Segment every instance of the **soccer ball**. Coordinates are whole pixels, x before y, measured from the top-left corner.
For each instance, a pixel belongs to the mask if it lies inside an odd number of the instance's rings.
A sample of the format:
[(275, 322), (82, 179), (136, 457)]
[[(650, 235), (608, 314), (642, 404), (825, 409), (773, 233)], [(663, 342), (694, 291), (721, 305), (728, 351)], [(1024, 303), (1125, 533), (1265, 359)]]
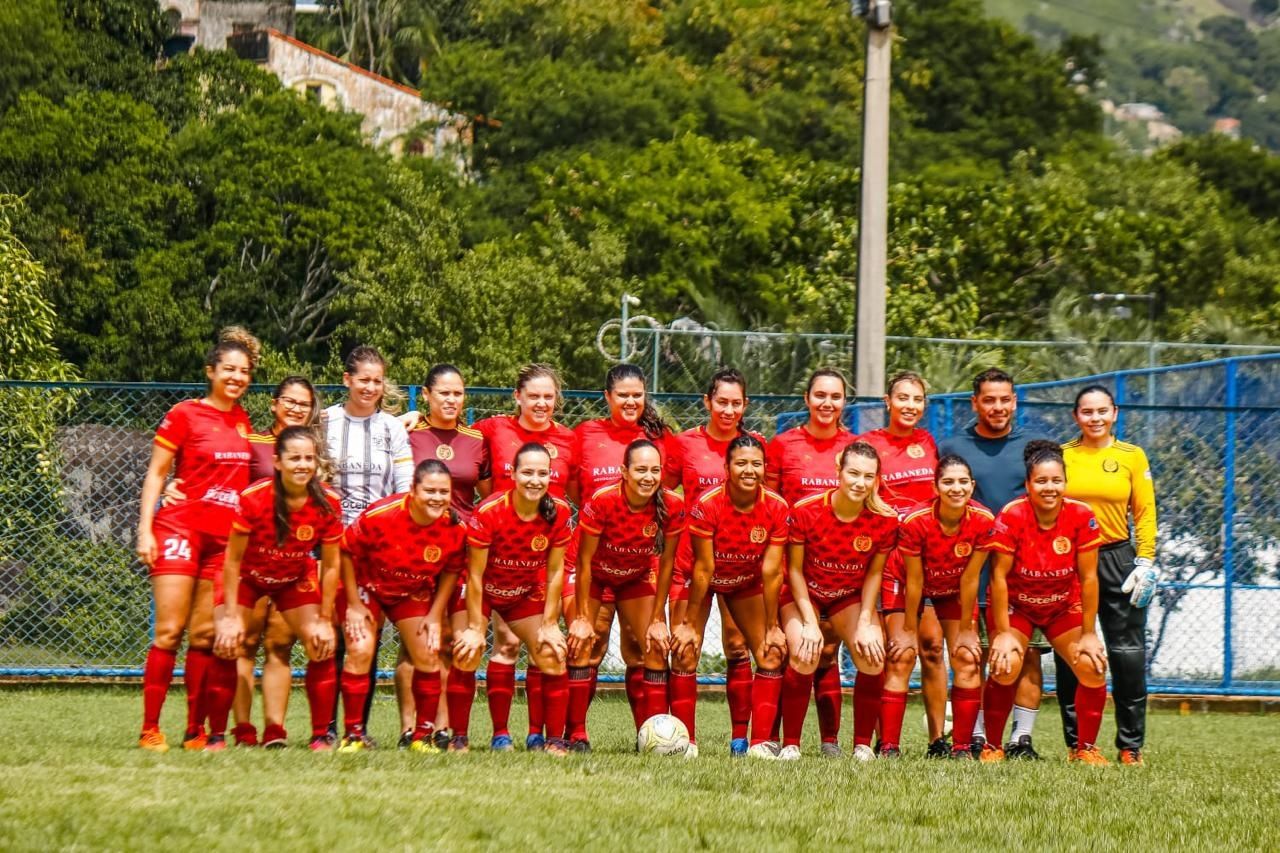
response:
[[(951, 735), (953, 725), (952, 710), (952, 705), (949, 700), (945, 706), (943, 726), (943, 736)], [(927, 713), (922, 716), (922, 724), (927, 734), (929, 729)]]
[(683, 754), (689, 746), (689, 735), (686, 726), (677, 717), (667, 714), (657, 714), (645, 720), (639, 729), (637, 736), (637, 751), (642, 754), (674, 755)]

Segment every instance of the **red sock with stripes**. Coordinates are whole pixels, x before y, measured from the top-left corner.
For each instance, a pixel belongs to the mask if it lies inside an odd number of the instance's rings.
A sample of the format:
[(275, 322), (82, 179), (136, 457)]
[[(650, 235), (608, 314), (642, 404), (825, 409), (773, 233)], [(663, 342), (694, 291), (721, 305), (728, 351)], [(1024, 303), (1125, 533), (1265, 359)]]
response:
[(237, 659), (214, 658), (205, 675), (206, 683), (205, 690), (210, 736), (225, 736), (227, 724), (235, 696), (237, 675)]
[(652, 716), (668, 713), (669, 706), (668, 695), (668, 684), (669, 678), (667, 670), (645, 670), (643, 674), (644, 680), (643, 686), (644, 692), (643, 713), (646, 720)]
[(1016, 684), (1003, 685), (988, 677), (983, 698), (983, 711), (986, 742), (999, 748), (1003, 741), (1003, 731), (1014, 704), (1016, 689)]
[(688, 731), (691, 742), (696, 742), (695, 727), (695, 722), (697, 695), (697, 674), (692, 672), (687, 673), (683, 672), (671, 671), (669, 677), (669, 689), (671, 713), (684, 723)]
[(169, 689), (172, 683), (177, 651), (164, 649), (152, 645), (149, 650), (144, 667), (143, 686), (144, 712), (143, 729), (148, 730), (158, 728), (161, 712)]
[(370, 687), (368, 673), (353, 673), (344, 670), (341, 674), (341, 689), (343, 712), (344, 733), (349, 736), (364, 735), (364, 708), (370, 692)]
[(838, 739), (842, 713), (842, 694), (840, 670), (836, 664), (829, 667), (817, 669), (813, 676), (813, 689), (821, 742), (837, 743)]
[(1077, 686), (1076, 695), (1076, 706), (1078, 722), (1078, 730), (1077, 749), (1096, 745), (1105, 709), (1106, 699), (1106, 687), (1104, 683), (1096, 687)]
[(644, 683), (645, 671), (643, 666), (628, 666), (626, 670), (625, 679), (626, 692), (635, 725), (637, 729), (647, 717), (643, 715), (644, 709)]
[(789, 665), (785, 671), (781, 697), (783, 728), (782, 734), (784, 746), (800, 744), (813, 680), (812, 676), (802, 674)]
[(966, 749), (970, 747), (978, 713), (981, 708), (982, 688), (965, 688), (953, 686), (951, 692), (951, 700), (953, 716), (952, 740), (954, 749)]
[(556, 733), (556, 737), (565, 731), (569, 696), (569, 684), (567, 672), (554, 675), (544, 673), (542, 680), (542, 690), (544, 706), (544, 715), (547, 731)]
[(305, 673), (305, 687), (308, 700), (312, 736), (323, 736), (327, 733), (338, 691), (338, 676), (334, 659), (328, 659), (321, 661), (308, 661)]
[(853, 696), (854, 724), (854, 746), (862, 745), (870, 746), (879, 720), (879, 710), (884, 680), (883, 672), (873, 675), (858, 671), (855, 681)]
[[(513, 664), (490, 661), (486, 671), (486, 694), (494, 736), (509, 735), (509, 718), (515, 687), (515, 670)], [(532, 695), (530, 697), (530, 719), (533, 717)]]
[(751, 714), (751, 690), (753, 679), (750, 659), (735, 659), (727, 662), (726, 681), (726, 696), (731, 722), (731, 738), (742, 739), (747, 737)]
[[(566, 722), (566, 737), (571, 740), (584, 739), (588, 738), (586, 722), (591, 699), (594, 667), (570, 667), (568, 671), (568, 682), (569, 700)], [(544, 680), (544, 692), (546, 687)]]
[(187, 659), (182, 663), (183, 671), (182, 681), (187, 686), (187, 734), (198, 731), (204, 724), (204, 718), (209, 714), (205, 704), (209, 670), (213, 665), (213, 652), (208, 649), (189, 649), (187, 651)]
[(474, 671), (465, 671), (455, 667), (450, 672), (447, 685), (446, 700), (449, 717), (449, 722), (455, 736), (468, 736), (469, 722), (476, 691), (476, 675)]
[[(526, 671), (525, 685), (526, 701), (528, 713), (528, 733), (533, 734), (542, 734), (545, 727), (543, 688), (544, 680), (544, 674), (534, 666), (530, 665)], [(513, 669), (513, 689), (514, 693), (514, 667)], [(556, 737), (561, 733), (555, 732)]]
[(899, 747), (907, 699), (907, 691), (893, 691), (885, 689), (881, 691), (879, 715), (882, 747)]
[(779, 701), (783, 686), (783, 669), (766, 670), (756, 669), (752, 685), (752, 708), (750, 744), (754, 745), (771, 739), (778, 714)]
[(415, 670), (410, 684), (415, 705), (415, 738), (421, 739), (431, 734), (434, 730), (434, 724), (439, 708), (442, 690), (441, 675), (439, 671), (425, 672)]

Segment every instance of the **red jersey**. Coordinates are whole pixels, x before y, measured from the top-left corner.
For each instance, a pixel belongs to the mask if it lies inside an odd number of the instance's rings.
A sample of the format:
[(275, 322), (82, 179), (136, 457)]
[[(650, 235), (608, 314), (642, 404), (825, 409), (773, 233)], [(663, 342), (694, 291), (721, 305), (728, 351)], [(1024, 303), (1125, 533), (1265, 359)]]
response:
[[(682, 487), (685, 500), (690, 507), (706, 492), (722, 484), (727, 476), (725, 456), (731, 440), (720, 441), (711, 437), (703, 425), (670, 437), (666, 443), (666, 457), (664, 463), (664, 473), (667, 478), (677, 480)], [(749, 432), (755, 437), (765, 446), (764, 438), (756, 433)]]
[(858, 437), (858, 440), (868, 442), (875, 448), (880, 459), (880, 496), (900, 514), (934, 499), (934, 477), (938, 459), (938, 452), (934, 440), (928, 431), (917, 428), (906, 436), (894, 436), (886, 429), (873, 430)]
[(489, 549), (488, 560), (483, 579), (485, 594), (500, 601), (512, 601), (526, 596), (535, 589), (545, 586), (549, 549), (567, 546), (571, 536), (569, 523), (572, 510), (565, 501), (556, 498), (557, 514), (554, 522), (548, 523), (538, 514), (531, 520), (521, 519), (514, 509), (514, 499), (510, 491), (503, 491), (490, 497), (478, 506), (469, 523), (467, 541), (472, 547)]
[(175, 453), (174, 477), (183, 481), (180, 487), (188, 499), (159, 509), (157, 514), (176, 524), (216, 536), (226, 536), (236, 515), (240, 494), (250, 483), (249, 474), (250, 452), (247, 437), (252, 429), (246, 412), (238, 404), (225, 413), (201, 399), (180, 402), (169, 410), (157, 429), (154, 443)]
[(801, 569), (810, 596), (820, 602), (828, 602), (854, 594), (860, 594), (872, 559), (877, 554), (887, 554), (896, 547), (899, 523), (896, 516), (879, 515), (865, 508), (851, 521), (842, 521), (836, 515), (832, 506), (835, 489), (802, 500), (793, 507), (790, 543), (804, 546), (804, 557)]
[[(636, 440), (649, 438), (638, 424), (618, 424), (610, 418), (581, 422), (574, 430), (579, 441), (580, 457), (579, 477), (583, 499), (602, 488), (618, 481), (622, 474), (622, 465), (627, 446)], [(664, 443), (669, 433), (652, 442), (658, 447), (660, 455), (665, 459)]]
[(769, 473), (771, 478), (776, 478), (778, 490), (792, 507), (799, 501), (812, 495), (835, 488), (839, 485), (839, 458), (844, 448), (855, 440), (855, 435), (842, 428), (830, 439), (816, 439), (803, 425), (785, 431), (775, 436), (768, 445)]
[[(591, 562), (592, 577), (618, 583), (642, 577), (657, 569), (659, 552), (657, 545), (659, 529), (656, 510), (652, 502), (638, 512), (628, 505), (623, 484), (616, 483), (597, 491), (585, 503), (579, 515), (579, 527), (582, 533), (600, 537)], [(667, 515), (666, 522), (661, 531), (665, 537), (677, 536), (684, 531), (686, 524), (684, 501), (674, 492), (663, 488), (662, 493)]]
[(492, 477), (489, 454), (483, 435), (476, 429), (460, 425), (454, 430), (439, 429), (428, 425), (424, 418), (408, 436), (415, 467), (428, 459), (438, 459), (449, 469), (452, 482), (452, 506), (465, 520), (473, 512), (476, 499), (476, 484)]
[(1066, 604), (1080, 599), (1077, 554), (1098, 549), (1103, 541), (1095, 515), (1086, 503), (1066, 498), (1055, 524), (1048, 530), (1041, 529), (1029, 499), (1025, 495), (1012, 501), (998, 514), (986, 549), (1013, 555), (1013, 564), (1007, 576), (1009, 604), (1035, 619), (1049, 620)]
[(716, 592), (733, 590), (761, 577), (763, 556), (770, 545), (785, 545), (788, 535), (789, 507), (780, 495), (763, 487), (753, 509), (743, 513), (732, 504), (727, 487), (719, 486), (705, 493), (691, 509), (688, 527), (691, 536), (712, 541), (715, 564), (710, 588)]
[(248, 437), (250, 453), (250, 478), (253, 483), (260, 479), (273, 477), (275, 472), (274, 466), (276, 437), (274, 433), (269, 431), (264, 433), (251, 433)]
[(478, 421), (473, 427), (484, 436), (491, 464), (494, 491), (505, 491), (514, 487), (513, 472), (515, 455), (524, 444), (534, 442), (544, 445), (551, 455), (551, 477), (550, 492), (555, 497), (564, 498), (567, 487), (578, 477), (580, 456), (577, 436), (572, 430), (555, 422), (547, 430), (531, 431), (521, 426), (516, 416), (495, 416)]
[(268, 590), (290, 584), (309, 576), (314, 577), (316, 569), (314, 554), (317, 544), (337, 543), (343, 535), (339, 497), (330, 488), (323, 488), (328, 506), (322, 508), (311, 499), (300, 509), (289, 513), (289, 532), (283, 544), (277, 544), (275, 517), (275, 491), (273, 478), (256, 481), (241, 494), (239, 509), (230, 530), (248, 535), (248, 543), (241, 563), (241, 576), (252, 580), (261, 587)]
[(386, 497), (369, 506), (346, 531), (341, 546), (351, 556), (358, 585), (374, 594), (384, 602), (411, 597), (430, 598), (442, 573), (461, 573), (465, 567), (466, 526), (462, 523), (451, 521), (447, 512), (427, 525), (419, 524), (411, 515), (409, 493), (402, 493)]
[(899, 530), (898, 548), (902, 554), (921, 557), (923, 571), (923, 597), (945, 597), (959, 594), (961, 577), (974, 551), (985, 548), (994, 524), (994, 518), (991, 512), (980, 504), (970, 501), (954, 534), (948, 534), (942, 529), (938, 516), (939, 501), (935, 499), (931, 504), (919, 507), (905, 515)]

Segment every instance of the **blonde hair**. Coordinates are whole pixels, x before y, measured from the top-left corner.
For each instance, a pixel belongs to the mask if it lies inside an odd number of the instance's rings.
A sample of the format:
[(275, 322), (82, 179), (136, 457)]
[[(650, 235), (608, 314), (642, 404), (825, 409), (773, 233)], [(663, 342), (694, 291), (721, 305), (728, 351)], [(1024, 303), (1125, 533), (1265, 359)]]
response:
[(205, 363), (206, 367), (216, 367), (227, 353), (235, 351), (243, 353), (249, 361), (250, 370), (256, 369), (261, 357), (261, 345), (258, 339), (243, 326), (233, 325), (224, 328), (219, 332), (218, 341), (207, 353)]

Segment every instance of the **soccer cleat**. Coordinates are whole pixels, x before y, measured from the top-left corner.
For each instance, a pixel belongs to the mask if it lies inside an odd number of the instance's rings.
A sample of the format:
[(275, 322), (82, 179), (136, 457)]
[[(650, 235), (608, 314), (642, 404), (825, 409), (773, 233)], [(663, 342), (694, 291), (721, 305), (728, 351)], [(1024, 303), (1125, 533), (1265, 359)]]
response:
[(879, 758), (892, 760), (901, 758), (901, 750), (898, 746), (882, 744), (879, 753)]
[(1016, 742), (1011, 742), (1005, 745), (1004, 751), (1008, 759), (1033, 760), (1038, 761), (1043, 759), (1034, 748), (1032, 744), (1032, 740), (1030, 735), (1023, 735), (1018, 738)]
[(158, 753), (166, 753), (169, 749), (165, 736), (158, 728), (150, 728), (142, 730), (138, 743), (139, 748)]
[(227, 744), (225, 735), (211, 735), (206, 738), (205, 751), (214, 752), (223, 751), (227, 748)]
[(448, 747), (448, 752), (453, 753), (467, 753), (470, 751), (469, 746), (469, 738), (465, 735), (456, 735), (451, 738)]
[(819, 755), (826, 758), (841, 758), (845, 755), (839, 744), (833, 741), (823, 741), (820, 746)]
[(452, 739), (450, 730), (446, 728), (435, 732), (433, 736), (434, 742), (438, 749), (442, 750), (447, 750)]
[(951, 750), (949, 755), (950, 759), (955, 760), (971, 761), (975, 760), (972, 750), (969, 746), (954, 746)]
[(337, 748), (337, 752), (341, 754), (350, 754), (373, 749), (375, 745), (367, 736), (356, 734), (344, 736)]
[(1127, 748), (1119, 750), (1118, 757), (1118, 763), (1122, 765), (1131, 766), (1140, 766), (1144, 765), (1144, 760), (1140, 750), (1136, 749)]
[(749, 742), (747, 738), (732, 738), (730, 744), (730, 752), (733, 757), (741, 757), (747, 755), (749, 751)]
[(797, 745), (793, 744), (782, 747), (777, 756), (777, 760), (784, 761), (791, 761), (798, 760), (802, 757), (801, 748)]
[(412, 752), (422, 754), (438, 754), (440, 750), (431, 737), (420, 739), (412, 739), (408, 748)]
[(1005, 750), (990, 744), (984, 744), (980, 753), (979, 760), (983, 763), (999, 763), (1005, 761), (1006, 755)]
[(985, 738), (980, 735), (973, 735), (970, 745), (971, 756), (976, 759), (980, 759), (986, 743)]
[(854, 761), (861, 762), (869, 762), (875, 760), (876, 754), (872, 747), (866, 744), (856, 744), (851, 755)]
[(264, 728), (262, 743), (263, 748), (268, 749), (284, 749), (287, 745), (287, 733), (283, 726), (275, 725), (269, 725)]
[(779, 756), (779, 752), (776, 746), (768, 742), (761, 742), (749, 747), (746, 753), (749, 757), (766, 760), (776, 760)]
[[(308, 747), (311, 752), (330, 752), (334, 750), (334, 745), (327, 734), (315, 735), (311, 738)], [(281, 739), (276, 746), (269, 746), (266, 748), (285, 748), (285, 742)]]
[(183, 749), (189, 751), (201, 751), (205, 748), (207, 741), (206, 735), (202, 727), (193, 730), (189, 730), (184, 736), (183, 741)]
[(691, 741), (686, 748), (684, 754), (683, 753), (685, 759), (696, 759), (699, 755), (698, 745)]
[(410, 748), (414, 740), (414, 730), (412, 728), (402, 731), (398, 741), (398, 749), (402, 750), (406, 750)]
[(250, 723), (240, 723), (235, 726), (232, 733), (234, 737), (235, 745), (242, 747), (255, 747), (259, 745), (258, 733), (255, 726)]
[(541, 751), (554, 757), (566, 757), (569, 753), (569, 748), (567, 743), (561, 738), (551, 738), (546, 741), (544, 746)]
[(1088, 745), (1076, 749), (1070, 752), (1068, 758), (1069, 762), (1077, 762), (1092, 766), (1102, 767), (1110, 765), (1110, 761), (1103, 756), (1096, 746)]
[(591, 745), (589, 740), (585, 738), (577, 738), (571, 740), (568, 745), (569, 752), (578, 753), (591, 753)]
[(951, 746), (947, 737), (943, 736), (930, 742), (926, 754), (926, 758), (937, 759), (944, 759), (950, 757), (952, 751)]
[[(545, 748), (547, 741), (543, 734), (538, 733), (527, 734), (525, 745), (527, 751), (540, 751)], [(509, 746), (511, 741), (509, 736), (507, 736), (507, 742)]]

